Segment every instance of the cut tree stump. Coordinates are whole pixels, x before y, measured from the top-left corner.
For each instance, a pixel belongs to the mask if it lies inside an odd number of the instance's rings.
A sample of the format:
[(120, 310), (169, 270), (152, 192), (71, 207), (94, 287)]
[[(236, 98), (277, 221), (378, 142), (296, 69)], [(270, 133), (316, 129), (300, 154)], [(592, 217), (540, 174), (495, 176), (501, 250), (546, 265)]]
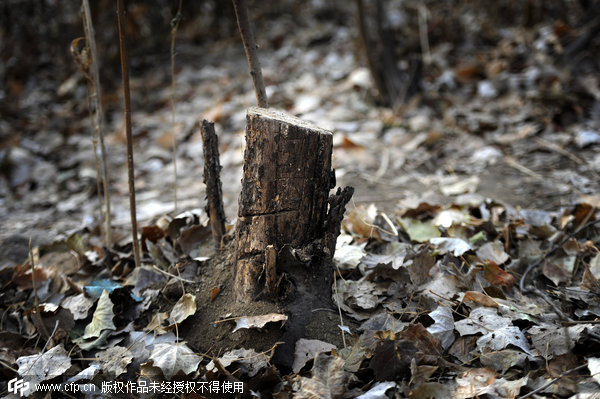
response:
[[(332, 146), (332, 133), (283, 112), (264, 108), (249, 108), (247, 113), (246, 140), (243, 174), (236, 229), (236, 262), (234, 276), (234, 294), (237, 301), (251, 302), (261, 293), (272, 294), (274, 283), (273, 248), (278, 251), (285, 245), (295, 248), (304, 248), (318, 240), (331, 242), (331, 238), (323, 240), (331, 228), (327, 228), (329, 191), (335, 184), (335, 177), (331, 168)], [(265, 259), (266, 252), (270, 259)]]

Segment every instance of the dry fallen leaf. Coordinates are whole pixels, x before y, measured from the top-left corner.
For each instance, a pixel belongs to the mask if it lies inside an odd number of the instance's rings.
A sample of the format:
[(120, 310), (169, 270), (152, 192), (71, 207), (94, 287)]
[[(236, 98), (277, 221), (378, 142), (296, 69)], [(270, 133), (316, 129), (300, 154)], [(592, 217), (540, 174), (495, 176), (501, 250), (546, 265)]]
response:
[(183, 343), (156, 343), (150, 355), (150, 359), (153, 361), (153, 365), (161, 369), (166, 378), (170, 380), (173, 376), (180, 371), (183, 371), (186, 375), (196, 370), (200, 362), (201, 358), (197, 355), (188, 347)]
[(41, 382), (63, 375), (71, 366), (71, 360), (67, 352), (61, 344), (50, 349), (46, 352), (39, 354), (19, 357), (16, 361), (18, 368), (18, 373), (25, 381), (29, 383), (31, 393), (35, 386)]
[(515, 278), (512, 274), (508, 273), (502, 269), (495, 263), (491, 261), (486, 261), (483, 265), (484, 273), (484, 277), (489, 283), (494, 285), (505, 286), (510, 289), (516, 282)]
[[(234, 363), (236, 368), (241, 374), (253, 377), (261, 370), (268, 367), (269, 365), (270, 356), (263, 352), (259, 353), (252, 349), (236, 349), (227, 352), (217, 359), (223, 367), (227, 367)], [(215, 371), (219, 371), (212, 360), (206, 367), (208, 370)]]
[(220, 293), (221, 291), (222, 290), (218, 287), (212, 287), (210, 293), (210, 302), (212, 303)]
[(173, 308), (170, 314), (171, 319), (176, 323), (179, 324), (192, 315), (196, 313), (196, 307), (195, 296), (191, 294), (187, 293), (180, 298)]
[(292, 367), (292, 372), (297, 373), (304, 366), (307, 361), (315, 358), (318, 353), (325, 352), (329, 352), (333, 349), (337, 349), (335, 345), (318, 340), (300, 338), (296, 343), (294, 357), (294, 361)]
[(73, 319), (78, 320), (84, 319), (87, 317), (88, 313), (94, 302), (90, 298), (86, 297), (82, 292), (80, 294), (73, 296), (68, 297), (63, 300), (61, 304), (62, 307), (69, 310), (73, 315)]
[(455, 339), (454, 332), (454, 322), (452, 310), (448, 307), (440, 305), (433, 311), (428, 314), (434, 321), (434, 323), (426, 329), (432, 335), (440, 340), (444, 350), (451, 346)]
[(94, 337), (99, 337), (103, 329), (104, 330), (115, 330), (116, 328), (113, 322), (114, 313), (113, 312), (113, 304), (109, 296), (108, 291), (103, 290), (101, 295), (98, 301), (97, 306), (92, 318), (92, 321), (86, 326), (84, 334), (81, 338), (86, 339)]
[(262, 328), (266, 324), (270, 322), (284, 321), (288, 319), (288, 316), (281, 314), (275, 313), (272, 313), (259, 316), (255, 316), (243, 317), (236, 319), (236, 326), (232, 332), (245, 328)]
[(482, 305), (488, 307), (498, 308), (499, 304), (491, 297), (480, 292), (474, 291), (465, 291), (462, 301), (463, 303), (471, 301)]
[(331, 355), (327, 355), (323, 353), (319, 353), (315, 358), (311, 378), (301, 377), (300, 390), (294, 394), (294, 398), (302, 399), (325, 398), (341, 398), (346, 389), (346, 383), (349, 377), (343, 369), (344, 360), (338, 356)]
[(103, 351), (96, 353), (95, 357), (101, 368), (109, 377), (113, 379), (127, 371), (127, 366), (133, 361), (133, 356), (128, 348), (120, 346), (114, 346)]

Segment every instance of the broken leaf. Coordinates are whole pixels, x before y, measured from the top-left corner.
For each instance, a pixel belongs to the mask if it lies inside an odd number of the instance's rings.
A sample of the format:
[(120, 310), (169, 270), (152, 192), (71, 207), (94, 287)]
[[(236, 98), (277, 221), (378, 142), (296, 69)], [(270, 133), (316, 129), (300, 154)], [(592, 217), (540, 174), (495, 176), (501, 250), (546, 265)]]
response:
[(294, 355), (294, 361), (292, 367), (293, 373), (298, 373), (308, 360), (314, 359), (319, 352), (329, 352), (333, 349), (337, 349), (335, 345), (318, 340), (300, 338), (296, 343)]
[(151, 331), (158, 335), (167, 333), (168, 331), (163, 323), (168, 319), (168, 314), (165, 312), (156, 312), (152, 317), (149, 323), (144, 329), (144, 331)]
[(334, 260), (338, 263), (341, 269), (346, 270), (354, 269), (359, 264), (361, 259), (365, 254), (364, 249), (365, 243), (359, 245), (351, 244), (352, 240), (353, 240), (351, 236), (347, 234), (341, 234), (336, 241), (336, 247), (334, 256)]
[(87, 298), (83, 293), (77, 295), (65, 298), (61, 304), (62, 307), (69, 310), (73, 315), (73, 319), (78, 320), (85, 319), (87, 316), (90, 309), (94, 303), (91, 299)]
[(311, 378), (302, 377), (300, 381), (300, 390), (294, 394), (294, 398), (304, 399), (323, 398), (340, 398), (346, 389), (346, 384), (348, 377), (343, 369), (344, 361), (339, 356), (327, 355), (323, 353), (319, 353), (315, 358)]
[(127, 347), (115, 346), (95, 354), (96, 358), (102, 370), (112, 379), (126, 372), (127, 366), (132, 362), (133, 358), (132, 354)]

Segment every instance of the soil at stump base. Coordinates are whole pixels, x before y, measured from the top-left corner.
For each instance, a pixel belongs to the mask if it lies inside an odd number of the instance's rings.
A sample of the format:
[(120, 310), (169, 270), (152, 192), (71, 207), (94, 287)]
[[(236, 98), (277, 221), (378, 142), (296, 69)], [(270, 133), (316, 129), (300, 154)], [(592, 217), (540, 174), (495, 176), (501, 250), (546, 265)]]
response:
[[(196, 314), (184, 321), (179, 328), (180, 337), (195, 351), (213, 357), (217, 357), (227, 351), (242, 348), (252, 348), (259, 352), (272, 350), (276, 344), (281, 345), (283, 336), (290, 323), (294, 324), (294, 320), (289, 320), (285, 323), (267, 323), (262, 329), (244, 328), (231, 333), (235, 326), (235, 318), (246, 316), (257, 316), (273, 313), (286, 313), (286, 308), (292, 301), (284, 299), (279, 302), (257, 300), (250, 303), (235, 302), (233, 298), (233, 269), (235, 258), (233, 241), (229, 240), (224, 249), (220, 250), (209, 260), (201, 263), (198, 267), (196, 284), (185, 284), (185, 291), (196, 296), (197, 306)], [(310, 300), (299, 305), (294, 301), (296, 311), (311, 314), (311, 320), (305, 326), (303, 338), (310, 339), (318, 339), (335, 345), (339, 348), (343, 347), (339, 316), (334, 306), (316, 307), (312, 308)], [(150, 315), (158, 312), (168, 312), (182, 295), (180, 283), (178, 283), (166, 285), (171, 289), (164, 289), (162, 295), (158, 296), (149, 310)], [(211, 290), (216, 287), (221, 291), (211, 302)], [(290, 353), (289, 361), (293, 361), (293, 353)], [(223, 319), (234, 319), (227, 321), (220, 321)], [(330, 290), (330, 286), (322, 288)], [(356, 325), (350, 321), (350, 326)]]

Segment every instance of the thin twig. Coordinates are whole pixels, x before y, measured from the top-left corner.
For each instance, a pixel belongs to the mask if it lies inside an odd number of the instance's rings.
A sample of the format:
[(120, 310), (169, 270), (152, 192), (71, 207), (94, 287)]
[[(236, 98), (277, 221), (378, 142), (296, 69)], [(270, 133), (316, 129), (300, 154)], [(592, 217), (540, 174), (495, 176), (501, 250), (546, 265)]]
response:
[(525, 395), (522, 396), (518, 399), (524, 399), (532, 396), (535, 394), (544, 390), (552, 385), (562, 378), (573, 372), (581, 369), (585, 367), (587, 367), (587, 363), (582, 365), (581, 365), (566, 371), (562, 373), (558, 376), (547, 383), (530, 392)]
[[(337, 282), (336, 278), (337, 272), (334, 272), (334, 291), (336, 299), (336, 303), (340, 320), (340, 326), (343, 327), (345, 326), (344, 323), (341, 310), (340, 301), (342, 300), (339, 295), (337, 288)], [(345, 349), (347, 347), (344, 330), (342, 329), (341, 328), (342, 340)]]
[(543, 254), (541, 258), (537, 261), (528, 266), (520, 279), (519, 288), (521, 292), (528, 292), (528, 287), (525, 287), (525, 282), (526, 278), (531, 271), (535, 268), (542, 264), (546, 259), (554, 253), (561, 247), (569, 240), (585, 229), (594, 225), (600, 223), (600, 219), (589, 222), (588, 221), (591, 216), (594, 212), (595, 208), (592, 208), (578, 228), (569, 234), (568, 234), (561, 240), (557, 243), (549, 250)]
[(176, 35), (182, 16), (182, 0), (179, 0), (177, 13), (171, 21), (171, 108), (172, 142), (173, 162), (174, 184), (174, 212), (177, 213), (178, 206), (177, 189), (178, 185), (177, 170), (177, 153), (175, 127), (175, 110), (176, 104), (175, 97), (176, 93), (175, 86), (175, 41)]
[(154, 270), (166, 275), (175, 279), (177, 279), (183, 282), (190, 283), (194, 283), (194, 281), (188, 280), (176, 275), (167, 272), (162, 270), (155, 265), (154, 264), (152, 268), (154, 269)]
[[(101, 99), (101, 92), (96, 44), (94, 31), (89, 4), (88, 0), (82, 0), (84, 28), (86, 37), (87, 45), (90, 50), (90, 73), (89, 78), (93, 89), (93, 95), (95, 102), (95, 110), (93, 130), (100, 145), (100, 163), (102, 186), (104, 190), (104, 204), (105, 208), (104, 217), (104, 230), (105, 246), (110, 247), (112, 243), (111, 224), (111, 213), (108, 176), (106, 157), (106, 150), (104, 140), (105, 126), (103, 109)], [(96, 152), (96, 142), (94, 142), (94, 149), (97, 162), (99, 157)], [(100, 191), (97, 195), (100, 196)]]
[(250, 73), (252, 77), (258, 106), (264, 108), (268, 108), (268, 102), (261, 68), (257, 52), (257, 47), (249, 21), (246, 3), (245, 0), (233, 0), (236, 17), (239, 29), (250, 69)]
[(137, 235), (136, 204), (135, 195), (134, 170), (133, 143), (131, 121), (131, 110), (129, 81), (125, 26), (125, 19), (126, 15), (124, 7), (124, 0), (117, 0), (117, 4), (118, 10), (117, 14), (118, 18), (119, 39), (121, 58), (124, 104), (124, 113), (127, 147), (127, 156), (128, 176), (129, 190), (130, 210), (132, 229), (132, 239), (134, 259), (136, 268), (140, 266), (140, 247)]

